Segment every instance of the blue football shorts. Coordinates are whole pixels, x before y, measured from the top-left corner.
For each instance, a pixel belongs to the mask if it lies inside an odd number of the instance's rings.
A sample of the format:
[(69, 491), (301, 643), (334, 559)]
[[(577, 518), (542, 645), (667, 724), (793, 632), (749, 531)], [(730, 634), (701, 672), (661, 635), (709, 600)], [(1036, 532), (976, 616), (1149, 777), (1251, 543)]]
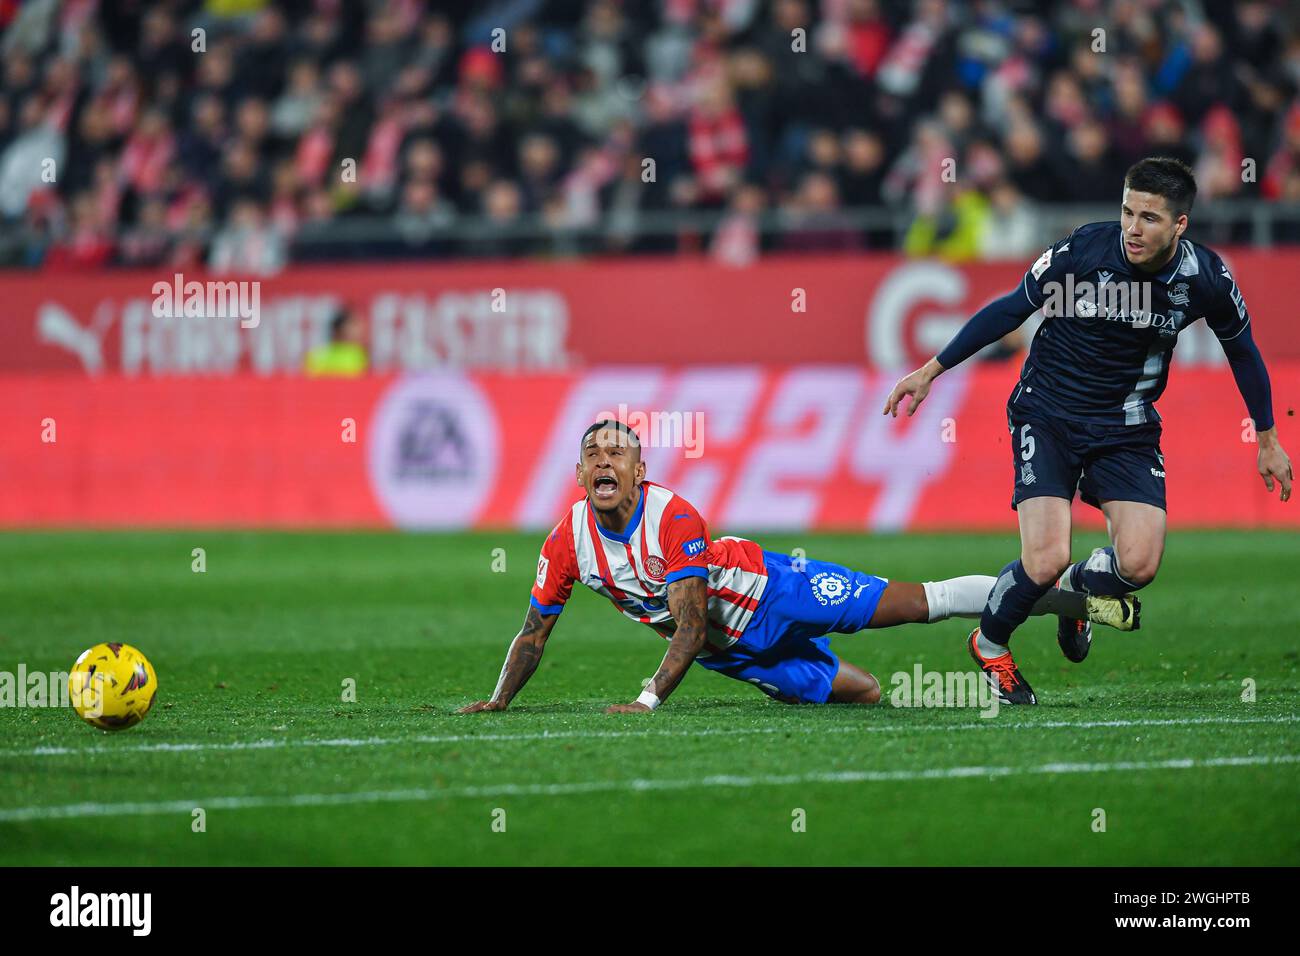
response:
[(829, 633), (853, 633), (867, 628), (889, 580), (853, 570), (833, 563), (794, 558), (785, 554), (763, 551), (769, 580), (754, 614), (740, 640), (732, 646), (695, 661), (703, 667), (755, 685), (770, 697), (788, 703), (826, 703), (839, 668), (839, 659), (830, 648)]

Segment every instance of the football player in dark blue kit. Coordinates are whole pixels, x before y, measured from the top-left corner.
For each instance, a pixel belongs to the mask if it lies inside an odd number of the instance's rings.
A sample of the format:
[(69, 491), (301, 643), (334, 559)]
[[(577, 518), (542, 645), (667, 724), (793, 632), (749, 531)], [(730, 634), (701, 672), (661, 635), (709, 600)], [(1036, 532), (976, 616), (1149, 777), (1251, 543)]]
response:
[[(1164, 390), (1178, 333), (1202, 316), (1220, 341), (1258, 436), (1257, 469), (1270, 493), (1280, 484), (1282, 502), (1290, 498), (1293, 474), (1274, 425), (1269, 375), (1252, 336), (1245, 300), (1221, 258), (1212, 250), (1183, 238), (1197, 188), (1190, 168), (1174, 158), (1147, 158), (1133, 165), (1125, 176), (1120, 221), (1085, 224), (1043, 252), (1014, 291), (979, 310), (937, 356), (896, 384), (883, 411), (896, 416), (905, 397), (910, 396), (909, 416), (925, 398), (935, 377), (1012, 331), (1040, 308), (1045, 315), (1006, 407), (1016, 474), (1012, 503), (1019, 516), (1022, 556), (1002, 569), (967, 648), (1004, 704), (1038, 702), (1007, 647), (1012, 634), (1036, 601), (1053, 586), (1115, 596), (1138, 590), (1154, 579), (1162, 557), (1166, 530), (1165, 466), (1159, 443), (1162, 425), (1154, 404)], [(1071, 502), (1077, 489), (1084, 501), (1104, 511), (1112, 547), (1095, 550), (1086, 560), (1071, 564)], [(1067, 659), (1081, 662), (1090, 648), (1091, 626), (1060, 619), (1057, 638)]]

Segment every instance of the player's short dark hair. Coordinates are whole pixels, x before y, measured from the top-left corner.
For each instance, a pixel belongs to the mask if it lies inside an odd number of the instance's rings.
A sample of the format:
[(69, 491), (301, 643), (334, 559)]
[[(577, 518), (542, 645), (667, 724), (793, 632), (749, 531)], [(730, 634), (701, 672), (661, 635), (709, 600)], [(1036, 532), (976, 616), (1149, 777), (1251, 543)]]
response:
[(1191, 211), (1197, 191), (1193, 170), (1181, 160), (1170, 157), (1148, 157), (1137, 162), (1128, 169), (1124, 182), (1125, 187), (1136, 192), (1143, 192), (1161, 196), (1165, 199), (1175, 219)]
[(640, 448), (639, 436), (625, 423), (614, 419), (603, 419), (595, 422), (584, 431), (580, 443), (580, 447), (585, 445), (586, 438), (595, 432), (608, 428), (624, 433), (628, 438), (628, 444), (633, 447)]

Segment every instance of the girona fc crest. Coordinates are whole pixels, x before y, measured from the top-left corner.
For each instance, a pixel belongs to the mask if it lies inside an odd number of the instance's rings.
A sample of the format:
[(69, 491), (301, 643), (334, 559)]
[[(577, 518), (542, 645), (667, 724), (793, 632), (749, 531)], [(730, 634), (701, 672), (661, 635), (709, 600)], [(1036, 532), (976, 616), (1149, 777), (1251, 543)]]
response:
[(849, 595), (850, 580), (841, 574), (823, 572), (813, 576), (810, 581), (814, 597), (821, 605), (837, 605), (845, 601)]
[(658, 556), (651, 555), (646, 558), (645, 565), (646, 570), (649, 577), (656, 580), (663, 580), (666, 573), (666, 566), (664, 560)]

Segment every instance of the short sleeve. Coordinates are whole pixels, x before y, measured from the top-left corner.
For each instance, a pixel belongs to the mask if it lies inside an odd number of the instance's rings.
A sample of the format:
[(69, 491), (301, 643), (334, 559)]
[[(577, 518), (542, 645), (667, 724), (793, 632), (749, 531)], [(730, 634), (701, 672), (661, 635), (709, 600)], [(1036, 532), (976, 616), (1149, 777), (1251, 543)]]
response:
[(706, 524), (694, 507), (680, 497), (674, 496), (663, 514), (660, 527), (660, 546), (667, 563), (665, 581), (669, 583), (691, 576), (708, 577), (710, 540)]
[(1250, 317), (1243, 296), (1226, 266), (1220, 261), (1216, 263), (1216, 274), (1212, 279), (1213, 293), (1210, 306), (1205, 316), (1207, 324), (1220, 341), (1228, 341), (1242, 334), (1250, 323)]
[(570, 518), (566, 516), (547, 538), (539, 555), (536, 578), (530, 594), (530, 604), (544, 615), (560, 613), (570, 596), (576, 575), (576, 562)]

